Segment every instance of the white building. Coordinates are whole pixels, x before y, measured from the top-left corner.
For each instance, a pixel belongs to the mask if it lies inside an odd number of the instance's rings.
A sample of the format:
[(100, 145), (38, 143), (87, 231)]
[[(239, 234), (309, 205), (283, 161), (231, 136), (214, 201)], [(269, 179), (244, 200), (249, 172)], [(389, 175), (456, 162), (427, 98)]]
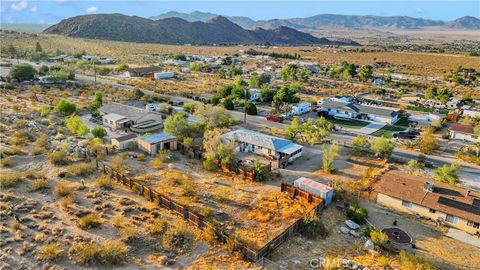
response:
[(327, 99), (320, 106), (319, 110), (324, 112), (331, 116), (342, 118), (355, 119), (366, 120), (370, 121), (383, 123), (388, 124), (392, 124), (396, 123), (399, 119), (400, 114), (400, 110), (396, 109), (376, 106), (357, 104), (352, 102), (341, 102), (337, 100)]
[(159, 79), (170, 79), (175, 77), (175, 73), (173, 72), (157, 72), (155, 73), (154, 74), (154, 78), (158, 80)]
[(290, 162), (292, 162), (297, 159), (302, 155), (302, 150), (303, 146), (293, 143), (292, 141), (272, 136), (246, 129), (241, 128), (236, 130), (231, 131), (223, 135), (223, 140), (235, 143), (237, 152), (247, 152), (271, 157), (277, 160), (284, 160)]
[(478, 135), (474, 133), (474, 127), (471, 125), (469, 125), (453, 124), (450, 128), (450, 138), (454, 140), (461, 140), (470, 142), (474, 143), (478, 142)]
[(455, 98), (453, 98), (447, 102), (446, 105), (447, 109), (457, 109), (460, 102), (461, 101)]
[(480, 111), (476, 110), (468, 109), (464, 109), (463, 112), (463, 116), (467, 116), (475, 118), (478, 117), (480, 117)]

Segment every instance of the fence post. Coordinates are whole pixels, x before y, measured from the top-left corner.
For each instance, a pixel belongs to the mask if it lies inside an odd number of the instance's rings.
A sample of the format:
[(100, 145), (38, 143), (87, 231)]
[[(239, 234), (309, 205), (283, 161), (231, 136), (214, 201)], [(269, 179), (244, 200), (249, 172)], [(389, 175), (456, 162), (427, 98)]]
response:
[(101, 163), (103, 164), (103, 172), (106, 173), (106, 169), (105, 164)]

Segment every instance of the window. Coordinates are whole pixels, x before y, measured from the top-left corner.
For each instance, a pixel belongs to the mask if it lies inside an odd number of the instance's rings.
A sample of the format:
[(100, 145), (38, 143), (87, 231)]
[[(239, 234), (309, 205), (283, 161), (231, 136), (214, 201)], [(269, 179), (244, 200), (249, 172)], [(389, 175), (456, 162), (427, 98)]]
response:
[(411, 208), (412, 206), (412, 202), (408, 201), (403, 201), (402, 199), (402, 205), (408, 208)]
[(271, 155), (271, 149), (268, 149), (268, 154)]
[(476, 222), (470, 221), (470, 219), (467, 223), (468, 226), (478, 229), (480, 228), (480, 224)]
[(458, 224), (459, 220), (459, 218), (455, 216), (451, 215), (447, 215), (446, 217), (446, 221), (453, 224)]
[(432, 213), (436, 213), (436, 210), (435, 209), (431, 209), (430, 207), (429, 212)]

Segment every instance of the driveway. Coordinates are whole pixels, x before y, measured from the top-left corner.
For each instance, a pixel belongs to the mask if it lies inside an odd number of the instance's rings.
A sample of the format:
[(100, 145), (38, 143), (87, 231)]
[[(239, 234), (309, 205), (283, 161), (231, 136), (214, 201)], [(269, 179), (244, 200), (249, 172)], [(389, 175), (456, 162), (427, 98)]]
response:
[(371, 123), (359, 129), (355, 130), (356, 133), (360, 133), (363, 134), (368, 135), (384, 127), (385, 125), (386, 124), (378, 123)]

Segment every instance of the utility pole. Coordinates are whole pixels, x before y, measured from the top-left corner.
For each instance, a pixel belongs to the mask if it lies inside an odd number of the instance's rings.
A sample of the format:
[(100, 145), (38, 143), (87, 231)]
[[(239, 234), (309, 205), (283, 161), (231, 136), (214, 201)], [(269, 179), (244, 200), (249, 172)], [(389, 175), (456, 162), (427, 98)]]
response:
[(96, 75), (96, 68), (95, 61), (96, 60), (92, 59), (94, 71), (94, 87), (96, 90), (96, 84), (97, 80)]
[(246, 118), (246, 113), (247, 99), (247, 95), (248, 91), (245, 87), (244, 102), (244, 122), (245, 128), (247, 127)]

